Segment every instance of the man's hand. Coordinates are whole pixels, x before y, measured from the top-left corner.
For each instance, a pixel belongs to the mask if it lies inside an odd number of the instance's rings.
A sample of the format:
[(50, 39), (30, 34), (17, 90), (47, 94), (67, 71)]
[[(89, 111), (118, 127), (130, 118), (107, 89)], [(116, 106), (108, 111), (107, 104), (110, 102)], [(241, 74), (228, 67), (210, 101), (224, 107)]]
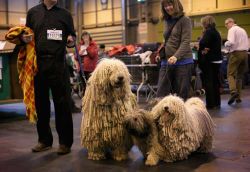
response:
[(225, 47), (230, 48), (232, 45), (233, 44), (229, 41), (226, 41), (224, 45)]
[(168, 60), (168, 64), (170, 64), (171, 65), (176, 63), (177, 59), (175, 56), (171, 56)]
[(204, 50), (202, 50), (202, 54), (204, 55), (207, 54), (210, 49), (208, 48), (204, 48)]
[(79, 55), (84, 56), (82, 55), (87, 55), (87, 47), (84, 45), (82, 45), (80, 46)]
[(69, 35), (67, 38), (67, 47), (73, 47), (75, 43), (75, 40), (73, 36)]
[(78, 61), (76, 60), (74, 60), (74, 68), (79, 74), (80, 70), (80, 65)]
[(21, 35), (21, 39), (25, 44), (26, 42), (26, 44), (31, 42), (33, 39), (33, 34), (29, 34), (25, 33)]
[(159, 55), (158, 54), (155, 58), (155, 60), (157, 63), (161, 61), (159, 60), (161, 60)]

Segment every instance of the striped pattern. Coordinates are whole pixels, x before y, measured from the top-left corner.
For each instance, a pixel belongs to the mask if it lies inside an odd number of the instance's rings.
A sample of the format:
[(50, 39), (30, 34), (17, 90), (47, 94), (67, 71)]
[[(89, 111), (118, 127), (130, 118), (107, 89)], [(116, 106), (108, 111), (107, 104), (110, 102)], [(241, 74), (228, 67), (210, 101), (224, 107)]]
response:
[[(34, 77), (38, 70), (37, 65), (37, 61), (35, 49), (35, 43), (33, 39), (30, 43), (26, 44), (20, 48), (19, 55), (18, 53), (17, 67), (19, 75), (19, 82), (21, 85), (23, 91), (24, 99), (24, 103), (26, 106), (26, 115), (30, 122), (35, 124), (37, 120), (37, 116), (35, 106), (34, 82)], [(10, 42), (18, 45), (21, 44), (20, 37), (22, 33), (34, 34), (33, 33), (33, 32), (30, 28), (23, 26), (17, 26), (10, 29), (5, 36), (5, 39)]]
[(101, 44), (105, 44), (106, 48), (105, 47), (106, 51), (113, 47), (113, 46), (117, 45), (121, 45), (123, 44), (122, 39), (122, 26), (121, 26), (117, 25), (119, 26), (114, 26), (99, 28), (92, 28), (86, 29), (83, 31), (88, 31), (91, 35), (91, 36), (95, 42), (99, 45)]

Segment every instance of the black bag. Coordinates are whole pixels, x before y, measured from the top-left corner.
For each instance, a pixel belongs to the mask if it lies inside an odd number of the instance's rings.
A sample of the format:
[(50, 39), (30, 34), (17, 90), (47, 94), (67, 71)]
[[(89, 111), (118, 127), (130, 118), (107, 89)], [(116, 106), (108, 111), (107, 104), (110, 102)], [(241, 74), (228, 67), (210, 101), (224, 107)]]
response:
[(165, 44), (162, 44), (159, 49), (158, 51), (160, 59), (164, 59), (165, 57)]
[(143, 51), (143, 52), (150, 51), (154, 52), (157, 51), (161, 44), (162, 43), (157, 42), (153, 42), (151, 43), (144, 43), (142, 47)]

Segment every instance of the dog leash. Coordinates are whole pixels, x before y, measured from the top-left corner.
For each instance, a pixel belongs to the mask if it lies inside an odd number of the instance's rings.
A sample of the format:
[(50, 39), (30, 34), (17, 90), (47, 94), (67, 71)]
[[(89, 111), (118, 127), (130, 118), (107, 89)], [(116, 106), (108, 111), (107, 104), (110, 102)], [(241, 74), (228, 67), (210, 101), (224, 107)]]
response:
[(167, 77), (168, 83), (169, 81), (170, 93), (173, 93), (172, 85), (170, 80), (169, 77), (168, 73), (169, 69), (169, 65), (167, 61), (165, 73), (164, 77)]
[(80, 72), (82, 79), (83, 77), (83, 79), (86, 86), (86, 81), (87, 83), (86, 78), (84, 73), (84, 69), (82, 65), (82, 61), (77, 48), (76, 43), (75, 42), (74, 47), (76, 56), (80, 67)]

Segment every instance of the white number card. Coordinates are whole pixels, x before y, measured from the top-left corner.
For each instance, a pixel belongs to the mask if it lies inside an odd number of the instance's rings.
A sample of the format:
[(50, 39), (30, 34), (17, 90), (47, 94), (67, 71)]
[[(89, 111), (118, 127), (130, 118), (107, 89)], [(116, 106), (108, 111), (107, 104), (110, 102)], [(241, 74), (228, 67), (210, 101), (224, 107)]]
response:
[(62, 40), (62, 30), (47, 30), (47, 39), (50, 40)]

